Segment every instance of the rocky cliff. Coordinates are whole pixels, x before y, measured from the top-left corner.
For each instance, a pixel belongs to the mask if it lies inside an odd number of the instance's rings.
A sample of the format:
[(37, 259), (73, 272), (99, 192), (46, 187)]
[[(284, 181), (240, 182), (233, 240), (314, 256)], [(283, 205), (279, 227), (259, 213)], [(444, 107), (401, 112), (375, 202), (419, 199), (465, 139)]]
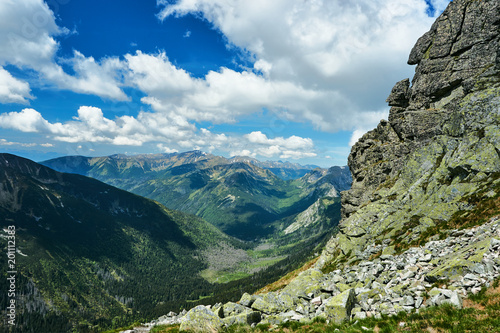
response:
[(473, 209), (478, 195), (494, 195), (493, 188), (498, 182), (500, 167), (500, 44), (500, 1), (491, 1), (454, 0), (432, 26), (430, 30), (419, 39), (411, 52), (408, 63), (417, 67), (411, 85), (409, 79), (402, 80), (395, 85), (387, 101), (391, 107), (388, 121), (382, 120), (377, 128), (364, 135), (353, 147), (348, 161), (353, 177), (352, 188), (342, 194), (342, 220), (340, 234), (329, 243), (318, 267), (326, 264), (337, 256), (351, 257), (362, 252), (365, 247), (378, 243), (410, 242), (420, 237), (429, 227), (444, 224), (456, 214)]

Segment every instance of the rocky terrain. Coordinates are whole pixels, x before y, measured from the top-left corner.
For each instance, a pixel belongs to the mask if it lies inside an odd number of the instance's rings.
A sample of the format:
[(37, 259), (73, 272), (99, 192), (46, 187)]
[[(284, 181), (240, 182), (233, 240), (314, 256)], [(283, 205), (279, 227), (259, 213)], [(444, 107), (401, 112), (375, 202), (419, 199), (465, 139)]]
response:
[[(382, 120), (377, 128), (363, 136), (353, 147), (348, 161), (353, 177), (352, 188), (342, 194), (343, 219), (340, 235), (328, 245), (321, 263), (328, 262), (339, 249), (344, 256), (361, 251), (366, 244), (396, 239), (400, 242), (409, 242), (428, 228), (447, 221), (457, 212), (471, 210), (474, 205), (470, 198), (489, 192), (496, 184), (500, 170), (500, 134), (499, 45), (500, 3), (496, 1), (453, 1), (424, 36), (420, 38), (411, 52), (408, 63), (417, 65), (411, 88), (407, 79), (396, 84), (387, 100), (391, 107), (389, 121)], [(409, 229), (409, 233), (398, 239), (398, 234)]]
[[(449, 231), (447, 239), (430, 241), (423, 246), (411, 248), (401, 254), (394, 254), (390, 246), (386, 245), (371, 246), (361, 254), (359, 263), (348, 265), (326, 274), (317, 269), (311, 269), (304, 272), (281, 291), (257, 295), (244, 294), (238, 303), (217, 304), (213, 306), (200, 306), (178, 314), (172, 312), (146, 325), (136, 332), (147, 331), (156, 325), (181, 324), (181, 330), (190, 329), (206, 331), (236, 324), (278, 324), (289, 321), (308, 322), (319, 316), (338, 323), (350, 319), (362, 319), (373, 316), (379, 317), (383, 314), (393, 315), (401, 311), (409, 312), (427, 307), (449, 303), (462, 309), (462, 300), (470, 294), (477, 294), (483, 286), (489, 287), (492, 282), (500, 276), (500, 218), (493, 218), (488, 223), (476, 228)], [(375, 259), (369, 260), (376, 253), (384, 253)]]
[(381, 121), (377, 128), (366, 134), (353, 146), (349, 159), (353, 180), (352, 189), (342, 193), (342, 218), (339, 234), (330, 240), (314, 267), (302, 273), (282, 290), (258, 295), (245, 294), (239, 302), (197, 307), (186, 313), (161, 317), (143, 329), (159, 323), (181, 323), (181, 328), (206, 331), (241, 322), (274, 324), (286, 321), (307, 321), (320, 316), (334, 322), (404, 311), (418, 311), (422, 308), (447, 303), (462, 307), (462, 299), (488, 285), (500, 275), (500, 225), (497, 217), (500, 186), (500, 1), (454, 0), (426, 34), (419, 39), (411, 52), (408, 63), (417, 66), (413, 80), (404, 79), (395, 85), (387, 101), (391, 107), (389, 119)]

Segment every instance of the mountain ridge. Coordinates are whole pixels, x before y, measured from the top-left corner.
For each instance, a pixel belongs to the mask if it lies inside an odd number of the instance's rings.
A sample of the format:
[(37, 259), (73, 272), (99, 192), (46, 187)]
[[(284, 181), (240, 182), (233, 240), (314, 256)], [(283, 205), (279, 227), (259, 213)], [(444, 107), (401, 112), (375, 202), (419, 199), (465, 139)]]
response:
[[(88, 172), (91, 162), (108, 158), (112, 160), (128, 160), (133, 159), (153, 162), (156, 160), (166, 161), (164, 160), (181, 161), (180, 164), (186, 164), (198, 162), (200, 159), (215, 160), (214, 164), (228, 164), (240, 162), (249, 163), (268, 170), (279, 170), (274, 174), (278, 176), (283, 175), (283, 169), (287, 170), (291, 170), (293, 177), (285, 174), (284, 180), (300, 178), (308, 172), (321, 167), (314, 165), (303, 165), (296, 163), (277, 161), (260, 161), (254, 158), (245, 156), (235, 156), (228, 158), (214, 155), (197, 150), (178, 153), (140, 154), (134, 155), (116, 154), (98, 157), (90, 157), (78, 155), (60, 157), (38, 162), (41, 164), (52, 167), (63, 172), (77, 173), (82, 174)], [(177, 166), (175, 162), (170, 163), (161, 163), (151, 169), (161, 170), (168, 167)], [(70, 168), (64, 169), (66, 163), (70, 164)], [(80, 164), (81, 169), (77, 167)]]
[[(247, 240), (266, 237), (280, 231), (280, 220), (286, 219), (306, 209), (322, 196), (329, 194), (338, 197), (340, 192), (350, 186), (350, 178), (348, 170), (342, 167), (333, 167), (327, 170), (318, 168), (309, 171), (302, 177), (294, 180), (284, 180), (268, 169), (260, 167), (257, 163), (246, 159), (227, 159), (198, 151), (181, 153), (128, 156), (120, 155), (94, 158), (78, 157), (64, 157), (43, 162), (43, 164), (60, 171), (77, 173), (92, 177), (121, 188), (158, 201), (169, 208), (183, 211), (197, 215), (212, 223), (228, 234)], [(332, 193), (330, 188), (337, 188)]]

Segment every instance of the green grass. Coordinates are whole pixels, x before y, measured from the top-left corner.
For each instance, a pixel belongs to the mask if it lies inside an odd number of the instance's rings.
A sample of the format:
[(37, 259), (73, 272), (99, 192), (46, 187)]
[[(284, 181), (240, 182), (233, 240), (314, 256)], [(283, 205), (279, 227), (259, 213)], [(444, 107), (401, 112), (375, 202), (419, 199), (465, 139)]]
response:
[(211, 283), (215, 283), (222, 284), (241, 279), (251, 276), (251, 274), (243, 272), (236, 272), (216, 271), (211, 269), (207, 269), (201, 272), (201, 276), (206, 280)]

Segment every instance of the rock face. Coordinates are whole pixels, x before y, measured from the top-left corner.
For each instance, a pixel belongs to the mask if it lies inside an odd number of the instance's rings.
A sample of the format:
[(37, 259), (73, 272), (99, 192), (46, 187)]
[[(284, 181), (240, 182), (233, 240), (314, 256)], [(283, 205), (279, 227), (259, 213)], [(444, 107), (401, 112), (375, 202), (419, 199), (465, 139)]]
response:
[(428, 228), (447, 220), (456, 212), (468, 210), (474, 207), (465, 199), (497, 184), (500, 171), (500, 26), (500, 2), (494, 0), (488, 1), (454, 0), (432, 26), (430, 31), (420, 38), (411, 52), (408, 63), (417, 65), (412, 83), (406, 79), (396, 83), (387, 101), (391, 107), (388, 121), (382, 120), (377, 128), (366, 134), (353, 146), (348, 163), (353, 176), (352, 189), (342, 193), (342, 219), (340, 235), (329, 243), (318, 267), (332, 260), (340, 252), (345, 257), (362, 251), (367, 244), (395, 240), (395, 236), (408, 229), (409, 233), (400, 241), (410, 241)]

